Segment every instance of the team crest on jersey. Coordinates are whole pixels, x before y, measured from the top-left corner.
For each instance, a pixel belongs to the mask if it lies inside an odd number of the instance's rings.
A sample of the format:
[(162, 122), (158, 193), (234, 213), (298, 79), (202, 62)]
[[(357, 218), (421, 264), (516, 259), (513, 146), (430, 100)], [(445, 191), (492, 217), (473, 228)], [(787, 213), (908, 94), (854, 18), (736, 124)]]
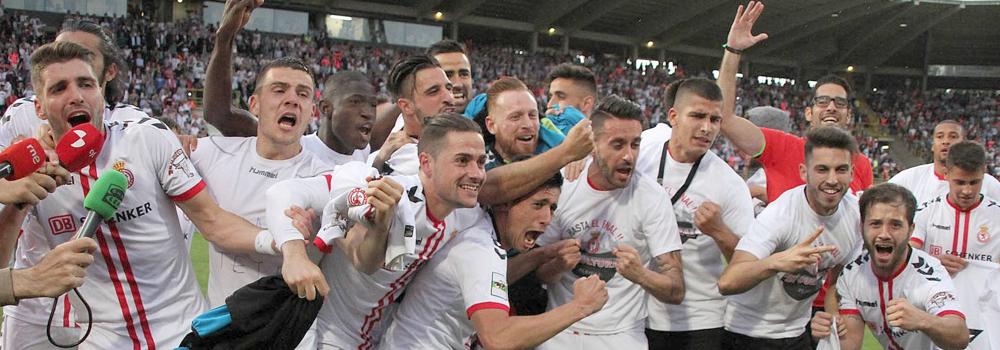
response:
[(947, 302), (956, 300), (955, 296), (951, 293), (946, 291), (941, 291), (931, 297), (928, 304), (938, 308), (944, 307)]
[(134, 175), (130, 170), (126, 168), (125, 162), (121, 160), (118, 160), (113, 163), (112, 168), (117, 171), (123, 174), (127, 178), (128, 188), (132, 188), (134, 181)]
[(979, 232), (977, 236), (977, 240), (981, 243), (987, 243), (990, 239), (991, 237), (989, 233), (987, 225), (983, 225), (979, 228)]
[(361, 188), (354, 188), (348, 193), (347, 202), (350, 207), (355, 207), (360, 206), (366, 204), (366, 200), (365, 191)]
[(185, 175), (189, 178), (193, 178), (195, 176), (193, 171), (190, 168), (191, 164), (183, 150), (177, 149), (173, 154), (171, 158), (170, 162), (168, 166), (168, 176), (172, 176), (175, 172), (179, 172)]
[(493, 272), (491, 279), (491, 295), (500, 298), (504, 300), (508, 300), (508, 288), (506, 278), (504, 274)]

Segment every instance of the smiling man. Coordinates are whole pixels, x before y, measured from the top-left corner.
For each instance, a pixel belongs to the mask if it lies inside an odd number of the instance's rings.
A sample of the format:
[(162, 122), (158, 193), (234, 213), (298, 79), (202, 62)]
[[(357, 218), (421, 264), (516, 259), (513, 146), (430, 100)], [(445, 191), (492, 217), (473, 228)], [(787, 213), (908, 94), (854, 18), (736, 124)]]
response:
[(487, 130), (495, 136), (492, 144), (487, 146), (488, 156), (487, 170), (509, 162), (518, 157), (527, 157), (533, 155), (538, 144), (539, 117), (537, 104), (526, 85), (516, 78), (510, 77), (506, 77), (496, 80), (487, 91), (488, 100), (487, 104), (488, 112), (485, 122)]
[[(908, 242), (914, 230), (913, 222), (916, 209), (914, 197), (906, 189), (894, 184), (882, 184), (867, 190), (860, 199), (860, 209), (864, 242), (868, 252), (846, 266), (836, 285), (840, 302), (837, 323), (842, 349), (861, 350), (866, 324), (883, 348), (890, 349), (925, 349), (937, 347), (948, 349), (964, 349), (969, 343), (969, 330), (966, 326), (965, 316), (952, 281), (940, 263), (925, 252), (910, 248)], [(813, 336), (819, 338), (830, 336), (832, 315), (820, 311), (812, 320)]]
[(840, 129), (832, 127), (819, 127), (807, 132), (804, 156), (806, 163), (799, 166), (800, 175), (806, 183), (786, 192), (770, 204), (757, 218), (746, 235), (741, 238), (729, 263), (718, 282), (719, 292), (729, 296), (725, 317), (724, 349), (752, 349), (782, 347), (792, 349), (812, 349), (811, 338), (805, 329), (810, 317), (810, 307), (828, 274), (837, 276), (844, 265), (858, 255), (862, 244), (856, 233), (859, 222), (856, 197), (848, 194), (852, 173), (851, 157), (856, 146), (852, 137)]

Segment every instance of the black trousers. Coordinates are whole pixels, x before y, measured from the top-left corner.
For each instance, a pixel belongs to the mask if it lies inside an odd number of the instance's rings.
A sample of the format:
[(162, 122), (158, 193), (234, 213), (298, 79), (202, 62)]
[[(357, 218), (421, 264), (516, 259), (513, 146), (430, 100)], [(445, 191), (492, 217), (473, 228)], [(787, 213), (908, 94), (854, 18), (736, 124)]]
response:
[(645, 331), (650, 350), (671, 349), (714, 350), (721, 350), (724, 330), (723, 328), (673, 332), (647, 329)]
[(796, 337), (776, 339), (755, 338), (748, 336), (727, 331), (724, 331), (723, 340), (723, 349), (732, 350), (809, 350), (814, 349), (811, 339), (812, 337), (808, 331)]

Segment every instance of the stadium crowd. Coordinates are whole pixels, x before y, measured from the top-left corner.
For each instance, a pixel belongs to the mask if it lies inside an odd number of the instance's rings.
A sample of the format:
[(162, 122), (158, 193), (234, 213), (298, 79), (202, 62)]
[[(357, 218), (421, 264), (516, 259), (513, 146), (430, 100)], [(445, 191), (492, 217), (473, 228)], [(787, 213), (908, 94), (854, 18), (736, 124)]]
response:
[[(1000, 182), (984, 171), (996, 161), (998, 95), (966, 92), (923, 95), (884, 93), (869, 101), (880, 121), (863, 117), (850, 82), (832, 74), (808, 84), (774, 84), (736, 77), (743, 53), (769, 37), (752, 31), (765, 6), (756, 0), (737, 7), (715, 75), (598, 56), (581, 56), (442, 40), (424, 50), (343, 42), (316, 30), (302, 36), (279, 36), (244, 30), (259, 0), (228, 0), (217, 27), (193, 19), (166, 24), (139, 19), (67, 16), (60, 27), (17, 12), (1, 16), (0, 94), (5, 107), (0, 122), (0, 260), (11, 264), (0, 271), (0, 301), (4, 306), (2, 348), (78, 348), (485, 349), (769, 349), (862, 348), (868, 329), (884, 348), (986, 349), (1000, 345), (1000, 239)], [(904, 136), (913, 149), (929, 150), (931, 163), (901, 170), (870, 130), (871, 122)], [(203, 293), (194, 277), (190, 250), (195, 229), (209, 245), (208, 284)], [(209, 123), (220, 135), (208, 136)]]

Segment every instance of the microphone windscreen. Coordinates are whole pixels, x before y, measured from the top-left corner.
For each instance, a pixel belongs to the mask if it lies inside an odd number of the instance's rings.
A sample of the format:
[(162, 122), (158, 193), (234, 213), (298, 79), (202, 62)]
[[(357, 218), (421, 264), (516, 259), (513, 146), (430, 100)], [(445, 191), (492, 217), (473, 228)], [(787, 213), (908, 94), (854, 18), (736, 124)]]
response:
[(102, 134), (91, 123), (83, 123), (72, 128), (61, 137), (56, 146), (56, 153), (62, 166), (70, 172), (76, 172), (89, 165), (95, 161), (103, 146), (104, 140)]
[(97, 213), (106, 220), (112, 218), (117, 210), (123, 199), (127, 190), (127, 179), (125, 175), (113, 169), (108, 169), (101, 173), (98, 179), (93, 184), (84, 200), (84, 207), (89, 210)]
[(0, 155), (0, 176), (11, 181), (25, 177), (36, 171), (44, 165), (46, 158), (42, 145), (35, 138), (28, 138), (15, 143), (4, 150)]

